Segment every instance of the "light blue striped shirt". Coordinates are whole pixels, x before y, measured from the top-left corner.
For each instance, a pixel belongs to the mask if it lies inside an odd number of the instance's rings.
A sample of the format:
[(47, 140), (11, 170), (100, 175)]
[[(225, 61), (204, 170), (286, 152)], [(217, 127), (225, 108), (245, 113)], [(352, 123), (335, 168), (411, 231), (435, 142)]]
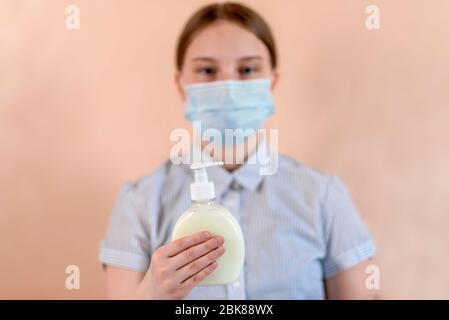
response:
[[(214, 182), (217, 202), (226, 207), (239, 221), (244, 237), (246, 255), (243, 269), (238, 280), (231, 284), (225, 285), (195, 287), (185, 299), (325, 299), (324, 279), (332, 276), (372, 257), (375, 250), (374, 244), (359, 215), (343, 182), (338, 178), (313, 169), (285, 156), (279, 155), (277, 174), (264, 176), (259, 174), (259, 164), (255, 161), (246, 163), (231, 173), (221, 167), (208, 168), (209, 180)], [(168, 161), (150, 175), (122, 187), (110, 218), (107, 233), (101, 244), (99, 258), (103, 264), (144, 272), (148, 269), (152, 252), (160, 246), (169, 242), (174, 225), (181, 214), (190, 207), (190, 185), (193, 181), (193, 174), (188, 165), (175, 165)], [(251, 157), (257, 156), (257, 152), (267, 152), (263, 143)]]

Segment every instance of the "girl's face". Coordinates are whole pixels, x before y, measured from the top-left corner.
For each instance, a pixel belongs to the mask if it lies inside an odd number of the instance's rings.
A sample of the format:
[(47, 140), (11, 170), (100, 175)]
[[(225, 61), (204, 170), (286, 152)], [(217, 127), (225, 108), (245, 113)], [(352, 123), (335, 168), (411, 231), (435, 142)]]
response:
[(188, 47), (185, 54), (184, 59), (183, 69), (177, 72), (175, 79), (182, 97), (185, 98), (184, 85), (195, 83), (207, 82), (225, 80), (246, 80), (266, 78), (272, 78), (272, 90), (277, 82), (278, 72), (272, 69), (270, 61), (270, 54), (265, 44), (252, 33), (233, 23), (222, 21), (213, 24), (200, 31), (194, 38)]

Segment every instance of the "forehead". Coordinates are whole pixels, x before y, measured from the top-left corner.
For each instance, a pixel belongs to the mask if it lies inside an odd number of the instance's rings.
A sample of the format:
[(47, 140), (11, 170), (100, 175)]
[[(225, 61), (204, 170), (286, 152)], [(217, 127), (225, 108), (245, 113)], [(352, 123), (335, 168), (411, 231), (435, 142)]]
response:
[(263, 42), (259, 39), (251, 32), (233, 23), (224, 21), (220, 22), (216, 22), (202, 30), (195, 35), (186, 52), (186, 61), (200, 57), (210, 57), (218, 59), (238, 59), (247, 56), (260, 56), (264, 59), (268, 60), (269, 54), (268, 50)]

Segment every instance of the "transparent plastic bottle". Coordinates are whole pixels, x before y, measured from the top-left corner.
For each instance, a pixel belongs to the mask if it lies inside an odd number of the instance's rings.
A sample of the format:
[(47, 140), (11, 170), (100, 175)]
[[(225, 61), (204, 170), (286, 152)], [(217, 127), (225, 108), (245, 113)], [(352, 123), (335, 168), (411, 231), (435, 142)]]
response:
[(172, 241), (201, 231), (208, 231), (215, 235), (219, 235), (223, 237), (225, 241), (224, 243), (225, 251), (223, 255), (217, 259), (218, 266), (213, 272), (199, 283), (199, 285), (218, 285), (231, 283), (238, 279), (243, 266), (245, 252), (243, 235), (240, 227), (237, 221), (227, 209), (220, 205), (214, 202), (215, 196), (213, 183), (208, 181), (206, 168), (215, 165), (222, 165), (223, 163), (218, 162), (216, 163), (200, 163), (192, 165), (191, 169), (195, 170), (195, 183), (191, 184), (192, 206), (185, 212), (180, 217), (176, 223), (172, 235)]

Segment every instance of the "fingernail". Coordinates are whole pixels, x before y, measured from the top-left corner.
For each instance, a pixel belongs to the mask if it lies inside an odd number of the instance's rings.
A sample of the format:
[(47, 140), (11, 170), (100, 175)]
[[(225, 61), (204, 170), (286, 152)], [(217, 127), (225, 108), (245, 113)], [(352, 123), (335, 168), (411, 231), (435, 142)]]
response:
[(209, 232), (205, 231), (204, 233), (203, 231), (203, 235), (206, 237), (204, 238), (210, 238), (211, 236), (211, 234)]
[(217, 236), (216, 238), (219, 244), (225, 243), (224, 242), (224, 238), (220, 236)]

